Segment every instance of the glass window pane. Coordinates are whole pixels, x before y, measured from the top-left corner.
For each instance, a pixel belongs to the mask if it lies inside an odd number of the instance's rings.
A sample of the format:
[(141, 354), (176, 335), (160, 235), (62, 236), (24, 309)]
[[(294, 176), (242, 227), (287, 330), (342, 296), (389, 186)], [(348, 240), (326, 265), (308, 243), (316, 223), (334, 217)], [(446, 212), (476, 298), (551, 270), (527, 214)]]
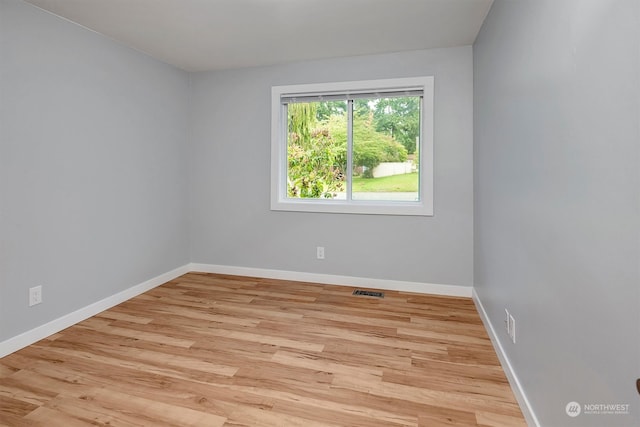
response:
[(416, 96), (403, 97), (355, 99), (353, 103), (353, 165), (352, 196), (354, 200), (395, 201), (419, 201), (419, 158), (418, 154), (420, 130), (420, 97)]
[(345, 174), (346, 166), (347, 126), (346, 101), (324, 101), (322, 102), (311, 102), (289, 103), (287, 107), (287, 123), (288, 127), (287, 144), (287, 198), (346, 199), (346, 181)]

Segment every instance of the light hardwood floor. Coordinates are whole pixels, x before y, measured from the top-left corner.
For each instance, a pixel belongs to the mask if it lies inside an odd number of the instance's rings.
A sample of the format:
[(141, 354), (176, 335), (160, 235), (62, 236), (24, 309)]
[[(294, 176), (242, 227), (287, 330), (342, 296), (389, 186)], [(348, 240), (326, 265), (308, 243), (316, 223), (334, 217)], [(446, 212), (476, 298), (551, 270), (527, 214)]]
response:
[(189, 273), (0, 360), (0, 425), (81, 426), (305, 426), (527, 426), (471, 299), (443, 297), (386, 291), (384, 299), (350, 295), (355, 288), (199, 273)]

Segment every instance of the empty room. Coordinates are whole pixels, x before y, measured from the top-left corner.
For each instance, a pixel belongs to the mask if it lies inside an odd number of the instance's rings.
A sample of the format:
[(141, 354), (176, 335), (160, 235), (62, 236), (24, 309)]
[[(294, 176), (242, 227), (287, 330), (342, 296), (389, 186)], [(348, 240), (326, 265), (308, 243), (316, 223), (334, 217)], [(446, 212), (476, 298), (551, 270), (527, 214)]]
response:
[(0, 426), (143, 426), (640, 427), (640, 1), (627, 0), (0, 0)]

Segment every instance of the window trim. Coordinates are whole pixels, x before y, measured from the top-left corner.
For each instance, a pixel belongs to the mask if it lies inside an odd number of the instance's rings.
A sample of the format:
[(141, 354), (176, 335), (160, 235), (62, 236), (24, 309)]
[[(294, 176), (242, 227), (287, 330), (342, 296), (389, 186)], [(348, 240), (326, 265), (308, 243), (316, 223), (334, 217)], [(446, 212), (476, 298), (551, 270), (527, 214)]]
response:
[[(271, 211), (281, 211), (397, 215), (433, 216), (434, 175), (433, 146), (434, 112), (433, 104), (434, 94), (434, 76), (359, 81), (273, 86), (271, 96)], [(288, 198), (286, 189), (287, 157), (287, 119), (281, 101), (282, 97), (335, 93), (354, 94), (366, 92), (380, 93), (417, 88), (423, 89), (422, 109), (421, 144), (419, 152), (420, 160), (420, 201), (414, 202), (401, 201), (339, 200)]]

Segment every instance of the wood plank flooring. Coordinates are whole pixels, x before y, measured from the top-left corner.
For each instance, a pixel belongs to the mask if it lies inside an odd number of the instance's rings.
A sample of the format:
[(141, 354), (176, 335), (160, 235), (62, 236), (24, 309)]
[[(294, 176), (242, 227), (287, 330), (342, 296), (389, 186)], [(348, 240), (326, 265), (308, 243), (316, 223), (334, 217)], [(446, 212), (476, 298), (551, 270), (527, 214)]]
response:
[(436, 427), (441, 426), (527, 426), (472, 301), (467, 298), (439, 297), (387, 291), (384, 299), (351, 295), (354, 288), (191, 272), (0, 360), (0, 426), (234, 426), (390, 426)]

